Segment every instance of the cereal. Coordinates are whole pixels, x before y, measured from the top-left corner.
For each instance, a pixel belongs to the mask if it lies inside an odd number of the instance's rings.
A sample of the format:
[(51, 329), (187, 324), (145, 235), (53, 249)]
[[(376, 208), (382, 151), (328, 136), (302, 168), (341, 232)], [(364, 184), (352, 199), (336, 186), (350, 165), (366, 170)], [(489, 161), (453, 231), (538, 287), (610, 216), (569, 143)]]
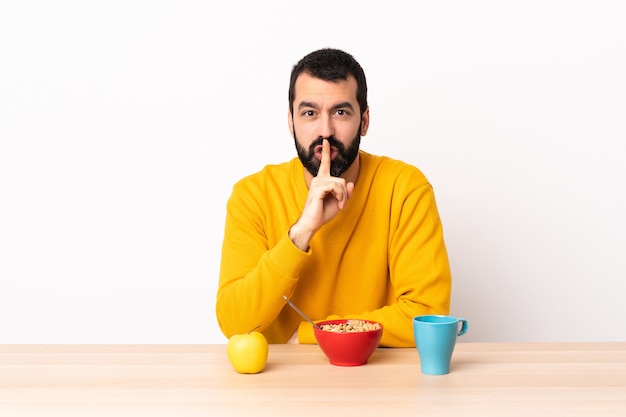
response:
[(325, 324), (320, 326), (322, 330), (332, 332), (338, 333), (357, 332), (363, 332), (376, 330), (380, 329), (380, 324), (356, 319), (348, 320), (344, 323), (329, 324)]

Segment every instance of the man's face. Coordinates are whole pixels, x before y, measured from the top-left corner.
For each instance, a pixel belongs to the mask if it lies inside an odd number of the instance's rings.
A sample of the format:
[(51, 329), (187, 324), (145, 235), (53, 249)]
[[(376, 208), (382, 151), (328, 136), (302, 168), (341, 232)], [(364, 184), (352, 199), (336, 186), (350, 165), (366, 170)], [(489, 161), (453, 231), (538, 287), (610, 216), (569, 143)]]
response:
[(340, 176), (352, 165), (358, 155), (360, 143), (360, 137), (366, 133), (369, 122), (369, 113), (367, 109), (362, 118), (356, 97), (357, 83), (353, 76), (344, 81), (329, 82), (313, 77), (307, 73), (303, 73), (296, 79), (293, 112), (290, 116), (290, 127), (299, 157), (304, 166), (312, 176), (316, 176), (319, 169), (321, 158), (322, 139), (328, 139), (331, 147), (331, 175)]

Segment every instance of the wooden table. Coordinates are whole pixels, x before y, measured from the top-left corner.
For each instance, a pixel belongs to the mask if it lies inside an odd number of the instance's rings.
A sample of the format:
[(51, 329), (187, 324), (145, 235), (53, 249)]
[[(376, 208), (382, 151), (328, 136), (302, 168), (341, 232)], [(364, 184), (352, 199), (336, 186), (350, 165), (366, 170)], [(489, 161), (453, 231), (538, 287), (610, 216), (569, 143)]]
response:
[(316, 345), (271, 345), (266, 369), (261, 374), (247, 375), (237, 374), (228, 362), (225, 345), (0, 345), (0, 416), (82, 416), (321, 416), (325, 417), (370, 416), (564, 416), (571, 417), (626, 416), (626, 343), (533, 343), (529, 344), (477, 343), (458, 343), (453, 356), (451, 373), (443, 376), (429, 376), (420, 374), (419, 359), (415, 349), (377, 349), (367, 365), (358, 367), (331, 366)]

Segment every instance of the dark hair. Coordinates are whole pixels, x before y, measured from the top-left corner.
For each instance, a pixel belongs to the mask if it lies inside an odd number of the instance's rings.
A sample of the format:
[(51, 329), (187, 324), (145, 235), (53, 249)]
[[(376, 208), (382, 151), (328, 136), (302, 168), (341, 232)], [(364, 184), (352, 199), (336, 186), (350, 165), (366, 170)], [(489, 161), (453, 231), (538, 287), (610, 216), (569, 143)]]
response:
[(359, 104), (361, 117), (367, 108), (367, 87), (365, 74), (362, 68), (352, 55), (337, 49), (325, 48), (310, 53), (301, 59), (292, 69), (289, 88), (289, 108), (292, 114), (295, 95), (295, 83), (298, 77), (301, 73), (305, 72), (316, 78), (328, 81), (347, 80), (349, 75), (354, 76), (357, 82), (357, 100)]

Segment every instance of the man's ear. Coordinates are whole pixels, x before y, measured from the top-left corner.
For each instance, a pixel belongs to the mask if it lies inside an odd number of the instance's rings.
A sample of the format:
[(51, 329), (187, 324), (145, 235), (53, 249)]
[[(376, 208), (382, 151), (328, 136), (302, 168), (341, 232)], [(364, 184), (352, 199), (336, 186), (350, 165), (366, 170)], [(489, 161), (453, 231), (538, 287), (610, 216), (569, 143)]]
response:
[(294, 137), (294, 133), (293, 118), (291, 111), (288, 111), (288, 127), (292, 137)]
[(361, 136), (365, 136), (367, 133), (369, 126), (369, 108), (368, 106), (362, 116), (361, 123)]

